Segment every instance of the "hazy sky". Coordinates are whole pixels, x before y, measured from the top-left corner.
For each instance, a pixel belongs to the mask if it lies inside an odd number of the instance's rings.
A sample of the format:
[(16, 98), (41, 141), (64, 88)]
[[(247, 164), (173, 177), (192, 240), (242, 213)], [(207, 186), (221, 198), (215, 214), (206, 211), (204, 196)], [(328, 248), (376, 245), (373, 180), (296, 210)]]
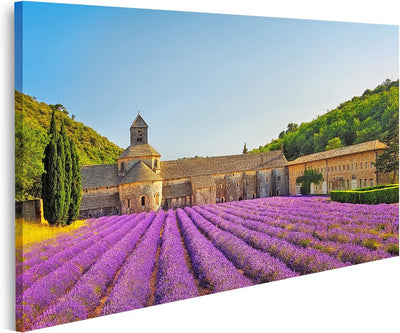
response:
[(23, 81), (17, 69), (16, 88), (49, 104), (61, 103), (79, 120), (124, 149), (129, 145), (129, 128), (139, 109), (149, 128), (149, 143), (167, 160), (197, 155), (206, 156), (240, 154), (245, 141), (249, 149), (265, 144), (284, 130), (289, 122), (306, 122), (347, 100), (377, 86), (387, 78), (395, 80), (399, 77), (398, 26), (346, 23), (196, 13), (26, 2), (23, 8)]

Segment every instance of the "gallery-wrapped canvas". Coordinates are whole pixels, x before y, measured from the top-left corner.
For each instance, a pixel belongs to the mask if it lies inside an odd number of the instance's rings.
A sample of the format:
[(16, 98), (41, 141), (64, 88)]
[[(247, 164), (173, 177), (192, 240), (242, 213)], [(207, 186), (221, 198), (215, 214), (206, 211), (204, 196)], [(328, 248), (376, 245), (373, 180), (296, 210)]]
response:
[(206, 295), (399, 256), (399, 202), (398, 169), (399, 130), (398, 27), (387, 25), (345, 23), (228, 15), (29, 2), (16, 2), (15, 7), (15, 150), (16, 240), (16, 330), (27, 331)]

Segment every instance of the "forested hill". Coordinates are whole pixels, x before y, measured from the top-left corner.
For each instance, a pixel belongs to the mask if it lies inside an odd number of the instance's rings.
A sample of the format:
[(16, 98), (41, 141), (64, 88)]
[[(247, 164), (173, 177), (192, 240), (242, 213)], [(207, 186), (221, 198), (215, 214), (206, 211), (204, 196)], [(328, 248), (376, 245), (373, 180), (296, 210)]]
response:
[(265, 145), (251, 151), (251, 153), (279, 150), (282, 143), (285, 156), (289, 160), (293, 160), (301, 156), (323, 151), (326, 150), (355, 144), (377, 139), (382, 139), (388, 130), (388, 125), (394, 121), (398, 122), (399, 116), (399, 80), (395, 81), (387, 80), (373, 90), (368, 89), (359, 97), (354, 97), (350, 100), (341, 104), (335, 109), (317, 118), (310, 122), (299, 125), (292, 123), (288, 124), (288, 128), (280, 133), (278, 138)]
[(41, 175), (43, 172), (43, 166), (42, 161), (44, 149), (48, 141), (48, 130), (51, 117), (52, 109), (56, 109), (56, 122), (59, 130), (62, 119), (64, 122), (67, 136), (74, 140), (79, 156), (81, 165), (96, 164), (104, 164), (115, 163), (115, 159), (124, 151), (91, 128), (86, 126), (80, 122), (74, 120), (75, 116), (69, 113), (62, 104), (51, 105), (37, 101), (36, 98), (27, 95), (15, 90), (15, 141), (16, 197), (19, 199), (25, 199), (40, 196), (40, 189)]

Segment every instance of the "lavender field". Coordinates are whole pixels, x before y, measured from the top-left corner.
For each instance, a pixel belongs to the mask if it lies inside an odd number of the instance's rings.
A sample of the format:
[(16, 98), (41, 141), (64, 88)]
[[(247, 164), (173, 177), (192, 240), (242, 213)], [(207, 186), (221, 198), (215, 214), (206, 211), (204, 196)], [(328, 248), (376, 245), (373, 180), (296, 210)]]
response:
[(93, 219), (88, 220), (84, 226), (68, 234), (17, 249), (16, 264), (16, 303), (17, 329), (25, 331), (144, 307), (252, 285), (391, 257), (399, 254), (399, 219), (398, 204), (360, 205), (338, 203), (322, 197), (274, 197), (181, 209)]

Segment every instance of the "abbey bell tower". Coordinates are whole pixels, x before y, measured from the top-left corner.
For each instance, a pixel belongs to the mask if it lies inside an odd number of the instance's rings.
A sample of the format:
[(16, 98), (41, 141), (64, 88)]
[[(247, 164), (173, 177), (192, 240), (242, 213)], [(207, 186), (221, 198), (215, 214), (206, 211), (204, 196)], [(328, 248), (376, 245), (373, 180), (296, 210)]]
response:
[(130, 144), (131, 146), (135, 146), (148, 143), (148, 126), (138, 112), (138, 114), (130, 128)]

